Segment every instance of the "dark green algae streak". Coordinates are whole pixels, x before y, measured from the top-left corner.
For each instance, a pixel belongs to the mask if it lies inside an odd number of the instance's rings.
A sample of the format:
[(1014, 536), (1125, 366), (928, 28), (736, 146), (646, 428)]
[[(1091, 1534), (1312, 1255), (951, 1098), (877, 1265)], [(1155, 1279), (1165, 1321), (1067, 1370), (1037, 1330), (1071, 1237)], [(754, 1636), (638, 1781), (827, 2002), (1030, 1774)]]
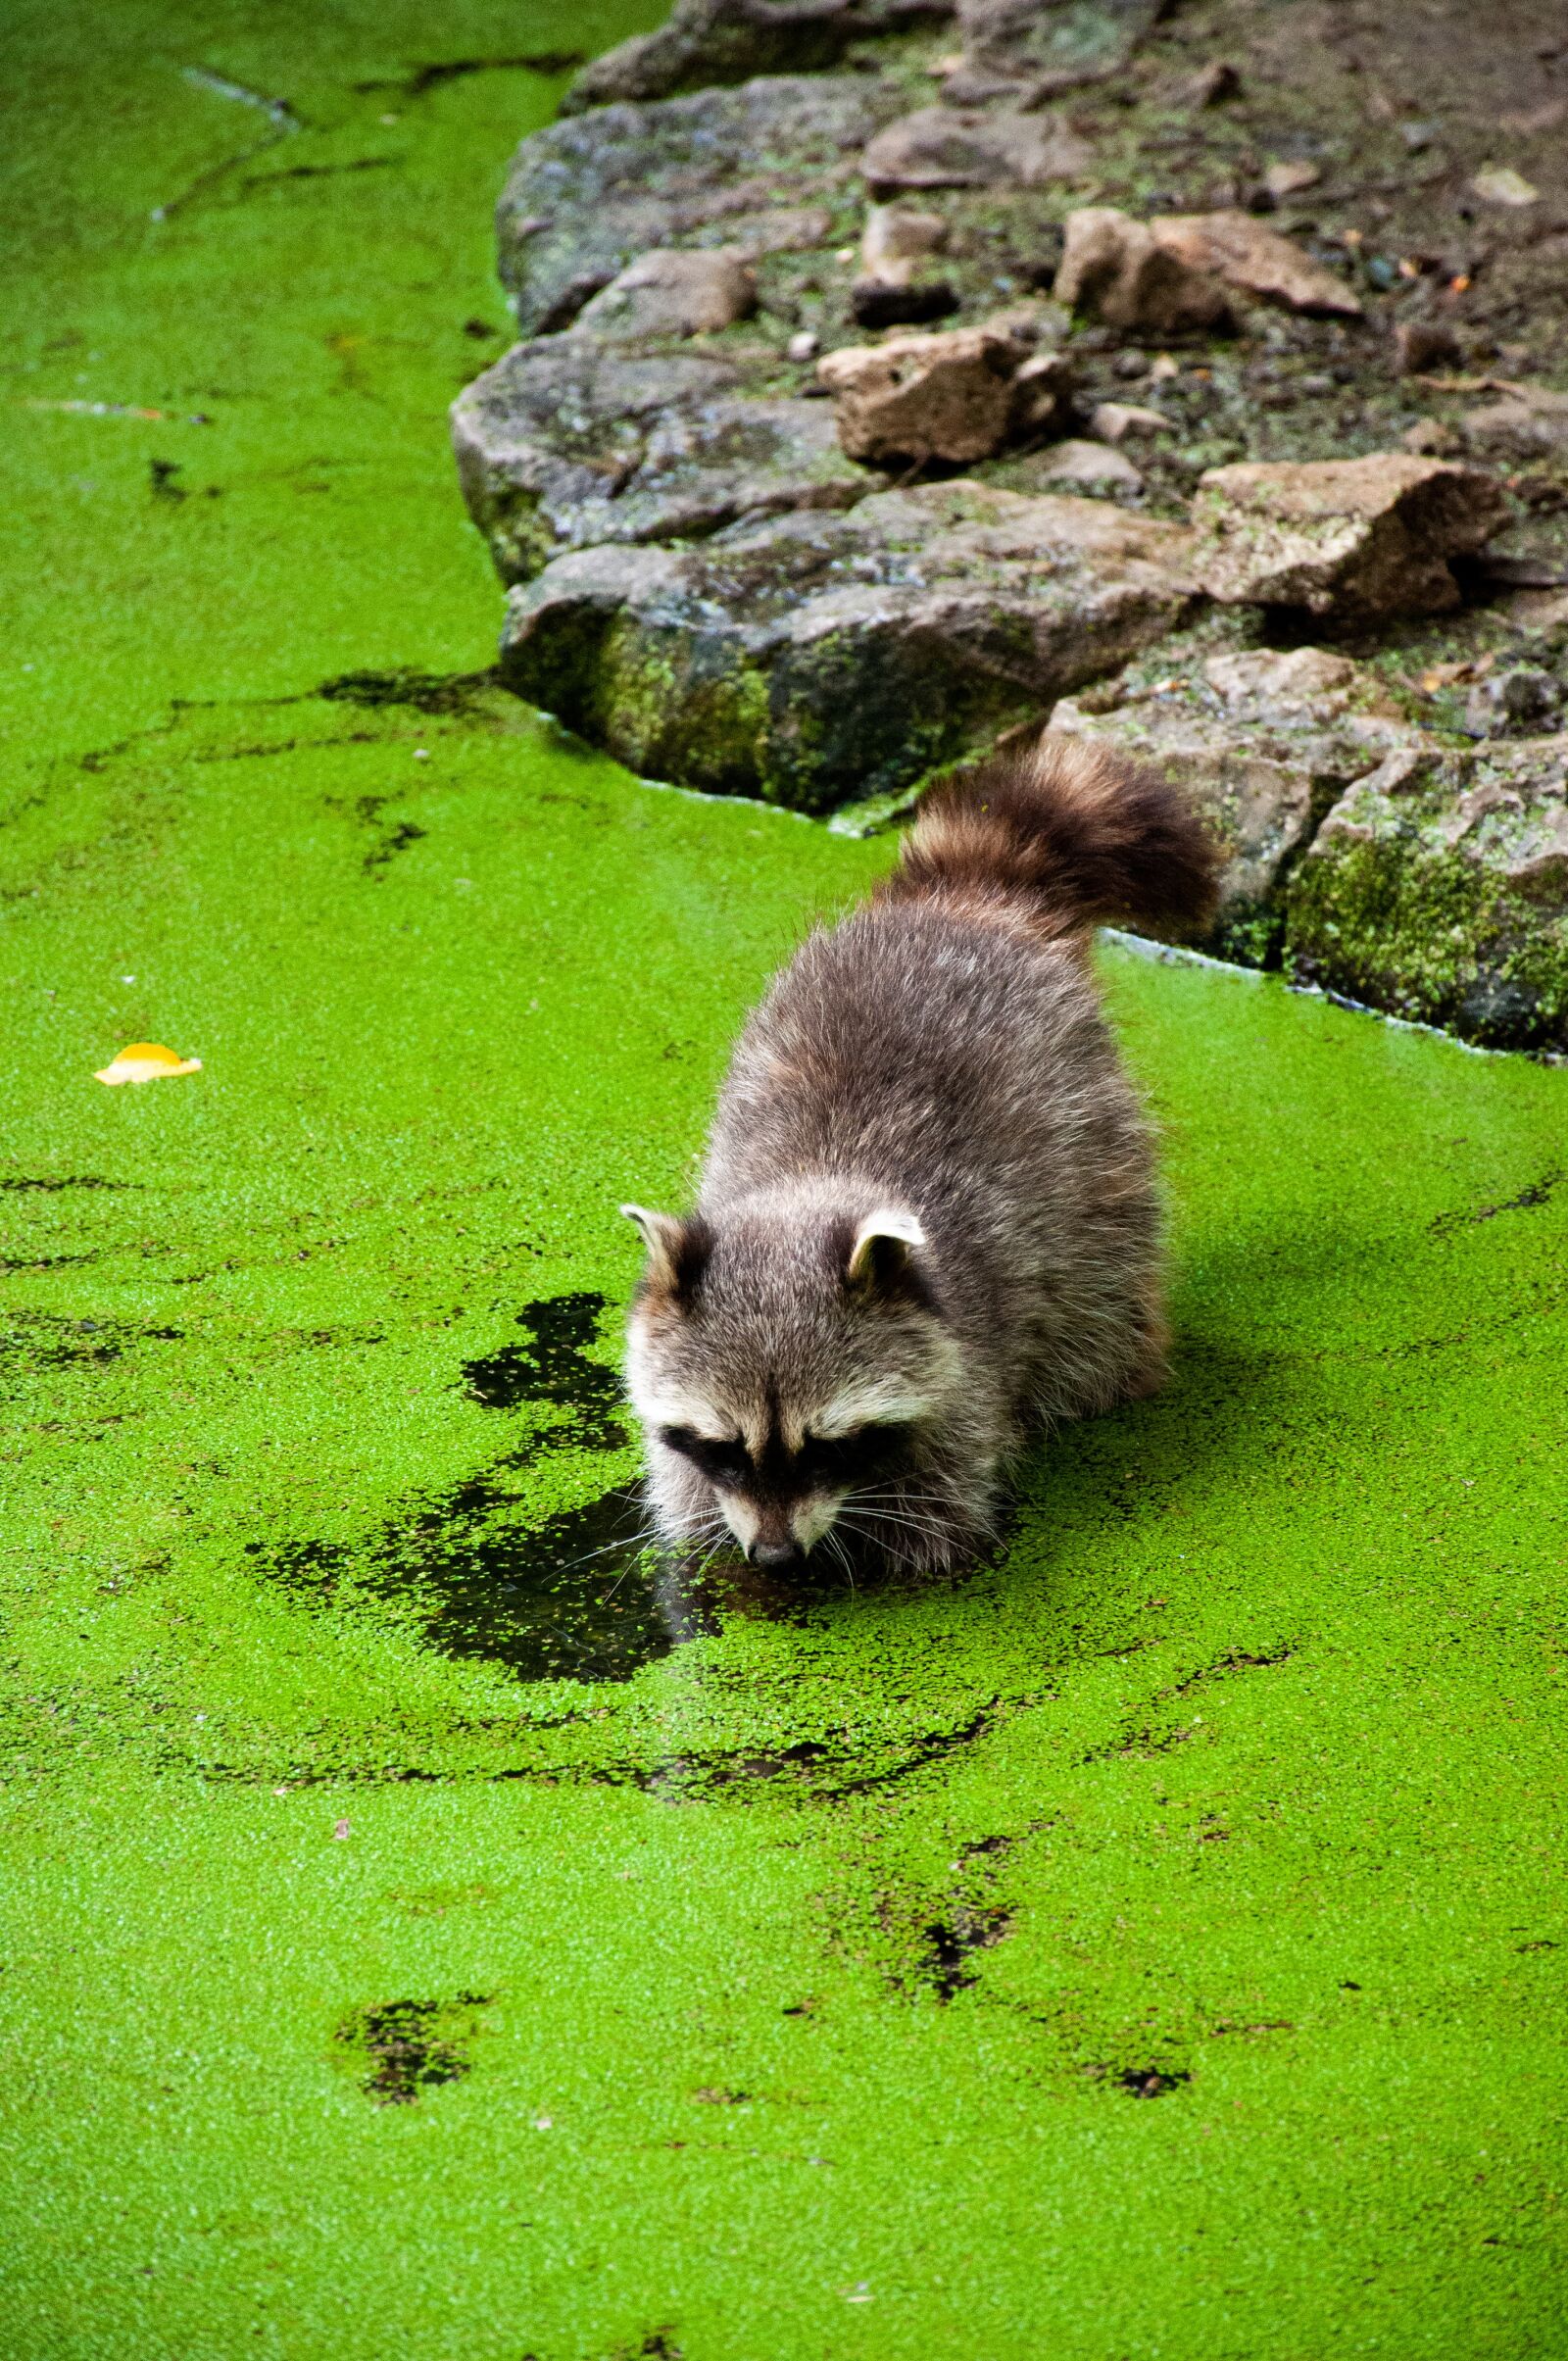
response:
[[(951, 1587), (695, 1602), (625, 1547), (633, 1472), (609, 1379), (635, 1254), (616, 1198), (680, 1199), (729, 1030), (801, 926), (854, 895), (888, 856), (776, 812), (643, 788), (487, 683), (497, 597), (450, 477), (444, 401), (502, 343), (486, 213), (511, 146), (561, 87), (511, 59), (616, 38), (624, 12), (13, 7), (8, 18), (5, 765), (0, 785), (7, 1761), (0, 2349), (26, 2361), (238, 2355), (785, 2361), (800, 2357), (1555, 2355), (1563, 2353), (1561, 1741), (1567, 1076), (1382, 1025), (1243, 975), (1104, 955), (1110, 1004), (1168, 1140), (1180, 1367), (1161, 1400), (1058, 1438), (1033, 1469), (1008, 1551)], [(187, 1081), (108, 1092), (91, 1070), (148, 1036), (205, 1060)]]

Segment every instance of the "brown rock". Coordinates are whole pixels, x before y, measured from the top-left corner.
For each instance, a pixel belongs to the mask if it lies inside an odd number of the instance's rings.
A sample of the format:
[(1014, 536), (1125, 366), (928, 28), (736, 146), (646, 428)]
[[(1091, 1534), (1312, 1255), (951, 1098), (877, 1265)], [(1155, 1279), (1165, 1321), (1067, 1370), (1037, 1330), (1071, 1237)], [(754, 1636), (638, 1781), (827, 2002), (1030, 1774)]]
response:
[(1280, 160), (1268, 164), (1263, 174), (1263, 185), (1277, 203), (1315, 185), (1321, 180), (1322, 171), (1320, 165), (1307, 160)]
[(1568, 624), (1568, 589), (1527, 589), (1514, 592), (1498, 605), (1507, 621), (1516, 628), (1533, 632), (1552, 630)]
[(1076, 177), (1091, 168), (1094, 150), (1050, 114), (1006, 112), (988, 114), (938, 106), (905, 117), (878, 132), (865, 149), (862, 171), (873, 191), (889, 194), (902, 188), (982, 187), (1005, 183), (1034, 187)]
[(586, 305), (579, 318), (579, 326), (601, 336), (687, 335), (717, 331), (751, 316), (757, 305), (757, 287), (754, 273), (743, 256), (733, 249), (659, 250), (639, 256)]
[(1303, 254), (1289, 236), (1245, 212), (1231, 210), (1201, 215), (1158, 217), (1148, 225), (1158, 246), (1197, 272), (1206, 273), (1244, 294), (1304, 314), (1361, 317), (1363, 307), (1353, 292), (1335, 274)]
[(1204, 587), (1219, 601), (1301, 608), (1316, 615), (1349, 617), (1446, 611), (1460, 596), (1447, 561), (1477, 552), (1505, 519), (1504, 501), (1494, 478), (1481, 469), (1413, 455), (1383, 453), (1356, 460), (1310, 463), (1245, 463), (1208, 471), (1200, 480), (1192, 515), (1208, 538), (1201, 565)]
[(906, 286), (920, 261), (946, 248), (950, 228), (943, 215), (891, 206), (873, 206), (870, 211), (861, 242), (861, 259), (866, 277), (891, 286)]
[(1108, 324), (1159, 336), (1219, 326), (1230, 315), (1226, 290), (1212, 274), (1193, 268), (1158, 243), (1149, 227), (1113, 208), (1086, 208), (1069, 215), (1065, 223), (1063, 258), (1053, 289), (1057, 300), (1073, 308), (1097, 312)]
[(1239, 94), (1242, 84), (1240, 73), (1234, 64), (1215, 59), (1207, 64), (1181, 85), (1176, 97), (1179, 104), (1197, 112)]
[(751, 259), (772, 254), (808, 251), (823, 244), (831, 232), (834, 219), (828, 209), (813, 207), (785, 207), (735, 216), (723, 223), (724, 244)]
[(1061, 485), (1110, 493), (1139, 493), (1143, 488), (1143, 478), (1137, 467), (1121, 452), (1102, 443), (1084, 439), (1068, 439), (1051, 448), (1033, 471), (1039, 481), (1052, 486)]
[(1024, 350), (1012, 339), (984, 327), (921, 336), (895, 337), (876, 347), (846, 347), (818, 362), (817, 376), (834, 397), (840, 444), (851, 459), (884, 463), (940, 460), (967, 464), (993, 455), (1005, 440), (1011, 424), (1015, 376)]
[(1510, 459), (1531, 460), (1568, 452), (1568, 394), (1519, 384), (1503, 400), (1467, 414), (1462, 422), (1465, 442), (1473, 447)]
[(1407, 452), (1423, 456), (1453, 456), (1463, 449), (1463, 439), (1452, 426), (1429, 415), (1418, 419), (1402, 432), (1400, 438), (1401, 447)]
[(1102, 442), (1117, 446), (1130, 439), (1142, 439), (1172, 431), (1171, 421), (1159, 412), (1147, 407), (1113, 402), (1102, 402), (1094, 409), (1091, 421), (1093, 433)]

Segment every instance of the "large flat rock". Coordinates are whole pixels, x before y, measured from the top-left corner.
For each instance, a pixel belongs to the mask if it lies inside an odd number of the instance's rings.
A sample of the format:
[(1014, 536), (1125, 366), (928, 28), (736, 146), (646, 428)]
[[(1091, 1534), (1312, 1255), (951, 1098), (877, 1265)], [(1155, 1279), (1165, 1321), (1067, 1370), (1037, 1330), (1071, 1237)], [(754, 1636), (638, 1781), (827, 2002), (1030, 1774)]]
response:
[(1456, 750), (1430, 743), (1397, 751), (1347, 792), (1324, 821), (1291, 887), (1286, 958), (1297, 977), (1411, 1018), (1443, 1024), (1488, 1046), (1568, 1050), (1568, 734)]
[(620, 103), (559, 123), (526, 138), (516, 151), (497, 212), (499, 267), (523, 335), (566, 327), (588, 301), (641, 254), (728, 236), (735, 221), (821, 198), (824, 192), (857, 179), (860, 155), (878, 128), (900, 111), (900, 96), (874, 76), (780, 75), (652, 104)]
[(878, 480), (843, 456), (828, 402), (751, 397), (735, 363), (686, 352), (636, 353), (579, 331), (515, 347), (463, 392), (452, 409), (452, 428), (463, 490), (504, 581), (521, 581), (566, 549), (700, 538), (736, 522), (794, 509), (844, 508), (875, 489)]
[(763, 796), (808, 810), (899, 789), (1120, 664), (1173, 626), (1192, 600), (1191, 536), (1183, 527), (1133, 517), (1098, 501), (1008, 494), (964, 481), (874, 494), (846, 515), (799, 512), (684, 549), (597, 547), (562, 557), (511, 594), (501, 661), (508, 683), (641, 772), (714, 791)]

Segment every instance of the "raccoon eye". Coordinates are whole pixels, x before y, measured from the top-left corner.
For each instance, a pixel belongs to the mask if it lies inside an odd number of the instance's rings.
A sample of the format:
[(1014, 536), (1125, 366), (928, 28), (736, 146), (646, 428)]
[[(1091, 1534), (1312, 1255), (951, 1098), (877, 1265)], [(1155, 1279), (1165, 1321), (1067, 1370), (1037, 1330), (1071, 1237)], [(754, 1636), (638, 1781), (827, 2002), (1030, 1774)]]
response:
[(743, 1442), (738, 1438), (719, 1440), (706, 1437), (687, 1427), (670, 1425), (660, 1428), (661, 1440), (715, 1483), (739, 1485), (751, 1474), (751, 1462)]
[(843, 1435), (823, 1439), (806, 1431), (799, 1459), (800, 1470), (808, 1480), (842, 1486), (863, 1484), (879, 1473), (892, 1472), (907, 1455), (916, 1430), (912, 1422), (871, 1423)]

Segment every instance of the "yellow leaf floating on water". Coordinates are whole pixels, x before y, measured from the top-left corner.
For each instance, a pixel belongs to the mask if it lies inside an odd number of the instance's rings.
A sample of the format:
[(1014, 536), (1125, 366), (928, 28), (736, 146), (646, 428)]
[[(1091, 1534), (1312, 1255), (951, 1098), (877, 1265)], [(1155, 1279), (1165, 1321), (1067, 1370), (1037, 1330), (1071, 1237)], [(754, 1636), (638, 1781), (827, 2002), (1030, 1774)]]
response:
[(112, 1086), (184, 1075), (201, 1070), (202, 1059), (195, 1058), (181, 1059), (171, 1050), (161, 1044), (135, 1043), (122, 1050), (109, 1065), (95, 1071), (95, 1079)]

